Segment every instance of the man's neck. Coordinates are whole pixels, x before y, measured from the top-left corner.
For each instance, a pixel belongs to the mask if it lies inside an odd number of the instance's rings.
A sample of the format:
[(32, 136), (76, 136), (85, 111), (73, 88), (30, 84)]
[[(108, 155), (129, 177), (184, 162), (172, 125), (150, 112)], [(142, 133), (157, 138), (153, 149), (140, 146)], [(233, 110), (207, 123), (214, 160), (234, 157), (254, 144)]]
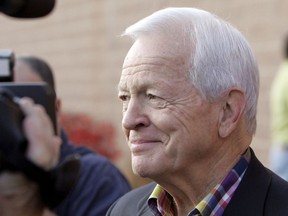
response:
[(212, 189), (224, 179), (227, 174), (239, 160), (246, 149), (238, 149), (236, 150), (231, 148), (224, 151), (220, 150), (211, 155), (209, 159), (202, 161), (195, 165), (195, 167), (191, 166), (190, 169), (183, 174), (183, 172), (175, 173), (174, 176), (168, 179), (157, 181), (174, 199), (177, 209), (179, 215), (187, 215), (206, 195), (210, 193)]

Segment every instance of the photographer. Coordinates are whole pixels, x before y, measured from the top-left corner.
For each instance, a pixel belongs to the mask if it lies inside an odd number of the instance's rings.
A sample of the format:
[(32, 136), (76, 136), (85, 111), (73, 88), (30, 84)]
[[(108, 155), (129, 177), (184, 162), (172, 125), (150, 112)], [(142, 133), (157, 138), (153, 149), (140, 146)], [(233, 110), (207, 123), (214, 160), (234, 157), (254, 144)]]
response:
[[(55, 213), (59, 216), (75, 215), (80, 216), (87, 216), (104, 215), (112, 203), (130, 190), (130, 185), (118, 168), (107, 159), (85, 147), (77, 146), (69, 142), (69, 139), (60, 124), (61, 106), (60, 98), (56, 98), (55, 105), (58, 127), (58, 133), (61, 138), (60, 157), (60, 162), (61, 162), (71, 155), (77, 154), (81, 155), (80, 160), (80, 176), (78, 181), (74, 188), (66, 199), (64, 199), (62, 203), (54, 209)], [(38, 57), (30, 56), (21, 56), (16, 58), (14, 70), (14, 83), (29, 83), (46, 82), (55, 92), (55, 84), (52, 70), (48, 63)]]
[[(19, 155), (13, 153), (14, 150), (5, 139), (5, 132), (8, 132), (10, 138), (14, 138), (9, 133), (14, 127), (9, 128), (10, 120), (15, 117), (14, 112), (9, 112), (11, 119), (8, 118), (2, 121), (3, 126), (0, 132), (2, 142), (5, 143), (5, 148), (12, 156), (5, 154), (5, 151), (0, 151), (0, 216), (32, 216), (49, 215), (54, 214), (46, 209), (53, 209), (65, 198), (64, 202), (56, 210), (56, 214), (70, 216), (74, 215), (81, 216), (87, 216), (104, 215), (111, 204), (130, 189), (129, 183), (118, 169), (107, 159), (84, 148), (78, 148), (70, 144), (66, 136), (60, 128), (57, 131), (61, 139), (53, 135), (52, 125), (44, 111), (44, 109), (29, 99), (19, 99), (25, 117), (23, 124), (24, 135), (27, 140), (28, 148), (25, 152), (26, 159), (23, 153)], [(7, 1), (2, 1), (0, 5), (0, 11), (9, 16), (20, 18), (35, 18), (45, 16), (54, 8), (55, 0), (46, 0), (28, 1), (24, 0), (14, 1)], [(81, 155), (80, 161), (79, 180), (76, 186), (74, 185), (77, 172), (73, 168), (77, 167), (77, 161), (68, 164), (69, 167), (65, 166), (67, 159), (79, 154)], [(31, 165), (28, 169), (28, 173), (21, 169), (27, 163)], [(59, 114), (58, 110), (59, 100), (57, 99), (55, 103), (57, 114)], [(71, 192), (72, 182), (75, 187), (72, 192), (68, 197), (64, 196)], [(31, 171), (31, 167), (33, 171), (40, 171), (34, 177)], [(8, 82), (2, 78), (2, 71), (0, 71), (0, 81)], [(12, 64), (3, 66), (5, 72)], [(10, 111), (3, 101), (3, 106), (6, 110)], [(56, 128), (55, 120), (52, 115), (52, 122)], [(17, 164), (16, 169), (10, 169), (13, 165)], [(17, 132), (21, 130), (18, 123)], [(41, 70), (36, 71), (36, 78), (38, 72), (41, 73)], [(5, 117), (5, 111), (0, 114)], [(21, 166), (21, 160), (26, 162)], [(10, 57), (9, 53), (3, 56)], [(71, 172), (66, 175), (67, 169)], [(61, 195), (61, 197), (55, 196), (55, 194)], [(48, 81), (43, 79), (37, 81)], [(7, 170), (7, 163), (10, 167)], [(41, 179), (40, 184), (37, 178)], [(36, 80), (26, 80), (32, 82)], [(22, 159), (18, 160), (17, 156)], [(21, 113), (17, 106), (17, 110)], [(53, 180), (51, 184), (50, 178)]]
[[(25, 98), (19, 100), (18, 104), (20, 105), (21, 109), (25, 115), (23, 122), (23, 130), (28, 142), (28, 147), (26, 152), (26, 156), (30, 161), (48, 171), (57, 165), (59, 156), (60, 138), (54, 135), (52, 125), (43, 108), (39, 105), (35, 105), (31, 99)], [(40, 198), (38, 185), (32, 181), (28, 180), (26, 176), (18, 172), (2, 171), (0, 175), (0, 216), (15, 216), (19, 215), (24, 216), (38, 216), (42, 215), (46, 209)]]

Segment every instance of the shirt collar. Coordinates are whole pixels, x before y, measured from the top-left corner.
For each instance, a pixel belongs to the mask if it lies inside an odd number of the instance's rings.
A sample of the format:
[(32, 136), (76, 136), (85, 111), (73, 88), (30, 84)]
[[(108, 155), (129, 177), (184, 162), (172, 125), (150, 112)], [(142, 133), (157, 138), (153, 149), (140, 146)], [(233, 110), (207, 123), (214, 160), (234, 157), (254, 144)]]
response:
[[(250, 159), (250, 149), (247, 149), (236, 164), (228, 173), (225, 177), (220, 184), (216, 185), (206, 197), (196, 205), (196, 206), (189, 214), (189, 216), (199, 215), (204, 216), (221, 216), (232, 197), (234, 193), (241, 181), (248, 166)], [(173, 197), (158, 184), (157, 184), (150, 196), (148, 200), (148, 206), (155, 216), (163, 216), (161, 215), (170, 216), (174, 216), (176, 212)]]

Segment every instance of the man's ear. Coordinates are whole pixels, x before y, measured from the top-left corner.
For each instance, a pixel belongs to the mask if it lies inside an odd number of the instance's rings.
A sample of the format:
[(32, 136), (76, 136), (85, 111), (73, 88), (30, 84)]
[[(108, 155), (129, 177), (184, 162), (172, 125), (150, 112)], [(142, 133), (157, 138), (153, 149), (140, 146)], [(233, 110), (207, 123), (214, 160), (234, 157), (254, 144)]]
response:
[(57, 124), (57, 131), (58, 135), (60, 135), (61, 129), (61, 121), (60, 123), (61, 115), (61, 100), (58, 98), (56, 98), (55, 103), (56, 118)]
[(61, 111), (61, 100), (58, 98), (56, 98), (55, 103), (55, 107), (56, 113), (59, 113), (60, 115)]
[(233, 89), (228, 93), (223, 102), (223, 106), (220, 112), (219, 119), (219, 130), (218, 132), (220, 137), (224, 138), (228, 136), (235, 129), (239, 123), (243, 115), (244, 110), (246, 105), (246, 98), (243, 92), (237, 89)]

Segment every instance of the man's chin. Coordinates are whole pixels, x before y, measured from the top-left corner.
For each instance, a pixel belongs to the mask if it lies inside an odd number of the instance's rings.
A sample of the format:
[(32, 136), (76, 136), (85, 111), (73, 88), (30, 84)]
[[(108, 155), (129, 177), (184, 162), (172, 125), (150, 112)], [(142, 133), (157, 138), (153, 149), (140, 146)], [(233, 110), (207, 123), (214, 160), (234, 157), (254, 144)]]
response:
[(132, 162), (132, 169), (134, 174), (143, 178), (147, 178), (148, 177), (149, 179), (149, 173), (151, 172), (151, 168), (148, 167), (150, 166), (146, 166), (148, 165), (144, 163), (144, 164), (142, 163)]

